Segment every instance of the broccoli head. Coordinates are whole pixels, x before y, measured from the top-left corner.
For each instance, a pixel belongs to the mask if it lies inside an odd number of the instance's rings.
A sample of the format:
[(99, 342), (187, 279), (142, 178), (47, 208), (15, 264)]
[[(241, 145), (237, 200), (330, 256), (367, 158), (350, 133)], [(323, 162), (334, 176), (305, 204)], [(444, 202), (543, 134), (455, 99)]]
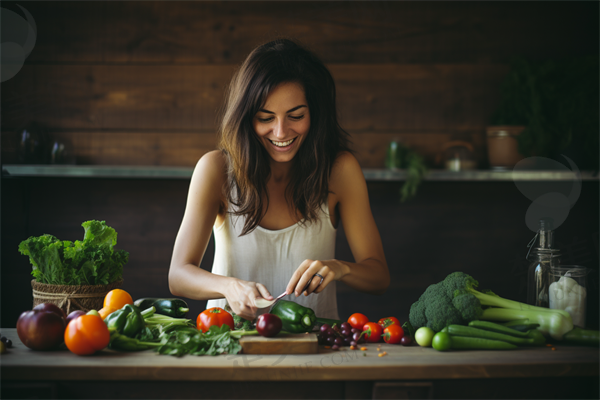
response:
[(481, 304), (477, 298), (466, 290), (477, 286), (478, 282), (469, 275), (461, 272), (455, 272), (450, 274), (442, 281), (438, 283), (430, 285), (415, 303), (411, 307), (409, 317), (409, 321), (415, 329), (426, 326), (437, 332), (441, 331), (445, 327), (452, 324), (464, 324), (479, 318), (482, 312)]
[(453, 272), (446, 277), (441, 283), (446, 290), (447, 297), (454, 298), (456, 290), (464, 290), (468, 288), (474, 288), (478, 286), (478, 282), (473, 278), (469, 275), (462, 272)]
[(452, 299), (452, 303), (454, 307), (460, 314), (463, 320), (470, 321), (479, 319), (483, 311), (481, 304), (478, 298), (472, 294), (462, 289), (454, 291), (454, 298)]

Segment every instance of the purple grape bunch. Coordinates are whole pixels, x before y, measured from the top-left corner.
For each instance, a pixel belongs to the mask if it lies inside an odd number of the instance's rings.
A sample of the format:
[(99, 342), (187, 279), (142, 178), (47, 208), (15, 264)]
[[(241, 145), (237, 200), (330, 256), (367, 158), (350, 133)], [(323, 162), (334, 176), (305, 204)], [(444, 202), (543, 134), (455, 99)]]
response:
[(334, 350), (338, 350), (344, 346), (357, 346), (357, 345), (365, 342), (365, 338), (360, 330), (352, 327), (348, 322), (344, 322), (339, 325), (335, 324), (333, 326), (326, 324), (321, 325), (320, 329), (317, 335), (319, 344), (330, 346)]

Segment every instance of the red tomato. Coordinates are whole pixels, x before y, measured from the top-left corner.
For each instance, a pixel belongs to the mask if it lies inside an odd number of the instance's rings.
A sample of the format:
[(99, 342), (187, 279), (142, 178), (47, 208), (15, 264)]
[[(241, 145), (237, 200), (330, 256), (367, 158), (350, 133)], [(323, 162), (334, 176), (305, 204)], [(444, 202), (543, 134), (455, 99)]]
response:
[(362, 329), (364, 325), (368, 322), (369, 322), (368, 318), (363, 314), (359, 313), (354, 313), (349, 317), (348, 322), (352, 327), (353, 328), (358, 329)]
[(80, 316), (72, 320), (68, 325), (64, 334), (64, 340), (67, 347), (70, 351), (78, 355), (89, 355), (103, 349), (109, 344), (110, 338), (110, 334), (108, 329), (101, 317), (89, 314)]
[(203, 332), (207, 332), (210, 327), (214, 325), (220, 327), (225, 324), (229, 326), (232, 331), (234, 328), (234, 324), (233, 317), (227, 312), (221, 308), (217, 307), (212, 307), (214, 308), (207, 309), (198, 315), (197, 320), (197, 329)]
[(378, 321), (378, 324), (384, 329), (389, 326), (393, 324), (397, 324), (397, 325), (401, 326), (400, 322), (397, 318), (393, 317), (386, 317), (388, 318), (383, 318)]
[(400, 343), (404, 335), (404, 331), (401, 326), (396, 324), (392, 324), (385, 328), (383, 332), (383, 338), (385, 342), (391, 344), (395, 344)]
[(367, 322), (363, 327), (364, 334), (367, 342), (375, 343), (380, 341), (383, 332), (383, 328), (378, 324), (374, 322)]

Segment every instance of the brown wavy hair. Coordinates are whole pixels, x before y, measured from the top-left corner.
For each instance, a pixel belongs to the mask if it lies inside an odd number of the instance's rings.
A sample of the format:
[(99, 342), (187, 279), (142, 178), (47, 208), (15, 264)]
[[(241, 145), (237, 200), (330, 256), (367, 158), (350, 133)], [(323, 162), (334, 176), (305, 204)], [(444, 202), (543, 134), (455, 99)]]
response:
[(270, 174), (270, 157), (255, 133), (252, 122), (256, 114), (264, 105), (269, 94), (280, 84), (294, 82), (303, 86), (310, 114), (310, 127), (305, 139), (293, 160), (290, 182), (287, 187), (285, 195), (289, 205), (302, 215), (301, 224), (318, 220), (318, 210), (328, 197), (330, 173), (337, 156), (343, 151), (350, 151), (348, 133), (342, 129), (337, 120), (336, 90), (333, 78), (323, 62), (313, 53), (294, 41), (287, 39), (278, 39), (262, 45), (253, 50), (235, 73), (228, 88), (222, 119), (219, 130), (219, 148), (226, 157), (228, 166), (225, 193), (227, 200), (237, 207), (233, 214), (246, 216), (242, 236), (254, 230), (263, 217), (269, 201), (266, 184)]

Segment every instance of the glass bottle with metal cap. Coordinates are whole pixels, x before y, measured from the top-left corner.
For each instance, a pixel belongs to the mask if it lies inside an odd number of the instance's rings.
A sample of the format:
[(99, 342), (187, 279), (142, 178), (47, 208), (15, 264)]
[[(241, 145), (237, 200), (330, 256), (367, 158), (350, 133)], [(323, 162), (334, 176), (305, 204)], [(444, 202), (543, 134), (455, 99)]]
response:
[(528, 245), (530, 249), (526, 258), (531, 262), (528, 269), (528, 280), (527, 303), (533, 305), (543, 307), (549, 307), (548, 284), (548, 273), (551, 268), (560, 266), (560, 250), (554, 246), (553, 218), (544, 218), (539, 221), (539, 228), (536, 235)]

